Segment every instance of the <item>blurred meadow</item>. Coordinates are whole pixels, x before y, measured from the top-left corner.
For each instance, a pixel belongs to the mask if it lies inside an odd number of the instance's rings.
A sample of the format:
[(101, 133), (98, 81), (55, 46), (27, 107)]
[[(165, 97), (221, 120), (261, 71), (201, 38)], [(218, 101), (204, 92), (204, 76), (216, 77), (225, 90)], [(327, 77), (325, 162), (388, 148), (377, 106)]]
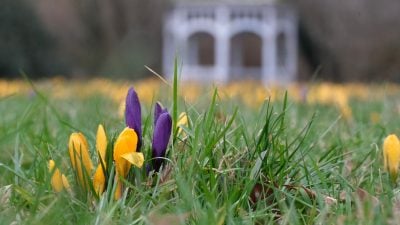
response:
[[(287, 83), (282, 84), (238, 77), (224, 82), (186, 80), (185, 63), (190, 60), (177, 52), (171, 76), (162, 69), (163, 23), (165, 12), (186, 1), (146, 1), (110, 0), (94, 1), (2, 0), (0, 7), (0, 224), (149, 224), (156, 225), (179, 224), (398, 224), (400, 220), (400, 191), (397, 178), (400, 159), (400, 143), (395, 135), (400, 135), (400, 41), (398, 0), (385, 0), (378, 3), (372, 0), (344, 1), (332, 3), (328, 0), (250, 1), (248, 5), (267, 4), (283, 4), (296, 12), (296, 78)], [(200, 59), (209, 59), (210, 55), (197, 52)], [(197, 49), (210, 49), (207, 41)], [(256, 38), (252, 38), (249, 45), (253, 49)], [(220, 1), (221, 5), (231, 3), (235, 1)]]

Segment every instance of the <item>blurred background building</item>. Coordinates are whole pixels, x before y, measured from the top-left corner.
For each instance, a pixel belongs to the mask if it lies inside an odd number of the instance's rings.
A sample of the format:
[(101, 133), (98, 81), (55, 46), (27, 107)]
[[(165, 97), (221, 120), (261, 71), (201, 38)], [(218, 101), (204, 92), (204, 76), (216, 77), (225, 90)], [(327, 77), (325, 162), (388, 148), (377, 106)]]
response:
[[(151, 73), (143, 66), (146, 65), (158, 72), (162, 73), (163, 37), (163, 18), (177, 4), (189, 1), (159, 0), (87, 0), (83, 1), (73, 0), (1, 0), (0, 5), (0, 77), (19, 77), (22, 71), (33, 77), (60, 75), (76, 78), (88, 78), (99, 75), (107, 77), (136, 79), (145, 77)], [(288, 5), (294, 9), (298, 17), (297, 80), (320, 79), (340, 82), (351, 81), (400, 81), (400, 1), (396, 0), (335, 0), (282, 0), (273, 1), (245, 1), (250, 4), (265, 4), (276, 3)], [(246, 54), (247, 63), (255, 65), (257, 60)], [(253, 40), (251, 45), (256, 45), (260, 40), (254, 37), (247, 37)], [(194, 58), (188, 59), (182, 56), (182, 61), (190, 64)], [(249, 52), (259, 53), (263, 49), (255, 48)], [(204, 60), (215, 61), (217, 60), (216, 56)], [(233, 1), (221, 1), (224, 3)]]
[(234, 80), (243, 79), (262, 80), (265, 84), (278, 83), (288, 83), (295, 80), (297, 69), (297, 19), (292, 8), (287, 6), (274, 4), (255, 4), (233, 3), (229, 4), (213, 3), (189, 4), (176, 4), (165, 18), (163, 38), (164, 38), (163, 71), (168, 77), (172, 79), (174, 55), (182, 57), (182, 79), (203, 82), (217, 81), (224, 83)]

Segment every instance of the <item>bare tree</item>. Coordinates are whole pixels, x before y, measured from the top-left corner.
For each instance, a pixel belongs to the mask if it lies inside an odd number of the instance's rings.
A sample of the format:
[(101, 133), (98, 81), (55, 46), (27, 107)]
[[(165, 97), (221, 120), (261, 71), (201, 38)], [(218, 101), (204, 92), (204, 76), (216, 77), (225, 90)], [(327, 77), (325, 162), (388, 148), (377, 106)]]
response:
[[(144, 75), (145, 70), (144, 65), (148, 65), (156, 69), (160, 69), (162, 19), (164, 10), (168, 5), (169, 1), (159, 0), (148, 0), (144, 1), (138, 0), (60, 0), (56, 1), (50, 0), (36, 0), (40, 14), (50, 29), (57, 37), (59, 41), (60, 51), (65, 53), (65, 57), (69, 59), (71, 67), (75, 67), (75, 74), (81, 75), (86, 74), (122, 75), (137, 76)], [(56, 7), (61, 5), (64, 7)]]
[[(324, 78), (336, 81), (341, 81), (360, 80), (364, 81), (377, 80), (400, 80), (400, 1), (396, 0), (383, 0), (379, 1), (371, 0), (338, 0), (334, 1), (326, 0), (291, 0), (290, 2), (298, 8), (300, 17), (302, 40), (303, 47), (309, 49), (303, 49), (314, 69), (317, 67), (321, 68), (320, 75)], [(308, 47), (305, 43), (309, 43)]]

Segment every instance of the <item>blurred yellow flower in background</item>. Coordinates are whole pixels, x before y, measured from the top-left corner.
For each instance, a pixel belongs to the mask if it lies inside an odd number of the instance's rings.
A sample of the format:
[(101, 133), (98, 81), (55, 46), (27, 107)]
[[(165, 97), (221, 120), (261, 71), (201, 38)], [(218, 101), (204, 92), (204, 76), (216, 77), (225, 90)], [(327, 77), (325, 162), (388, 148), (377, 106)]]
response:
[(380, 122), (381, 121), (381, 117), (380, 113), (376, 112), (371, 112), (370, 115), (370, 119), (371, 123), (376, 124)]
[[(274, 101), (277, 96), (283, 96), (286, 91), (290, 100), (297, 103), (310, 104), (335, 105), (344, 118), (348, 119), (352, 117), (350, 102), (351, 99), (363, 101), (367, 101), (379, 99), (392, 95), (400, 95), (400, 86), (397, 84), (388, 84), (382, 85), (351, 83), (338, 84), (326, 82), (314, 83), (292, 83), (288, 86), (268, 85), (268, 86), (256, 81), (240, 80), (225, 84), (221, 84), (214, 86), (208, 84), (196, 82), (186, 82), (181, 84), (179, 92), (181, 97), (185, 102), (194, 103), (201, 97), (210, 97), (207, 93), (211, 93), (210, 88), (218, 87), (218, 93), (221, 100), (235, 99), (239, 100), (249, 107), (258, 107), (266, 100)], [(56, 77), (51, 79), (35, 82), (35, 86), (43, 93), (49, 93), (48, 96), (55, 99), (67, 99), (72, 97), (84, 99), (96, 95), (102, 96), (111, 99), (119, 107), (118, 114), (123, 118), (125, 95), (130, 86), (134, 85), (141, 102), (150, 105), (160, 93), (165, 93), (170, 87), (159, 80), (151, 78), (133, 82), (127, 81), (115, 81), (102, 78), (97, 78), (83, 82), (71, 80), (67, 80), (61, 77)], [(10, 81), (4, 80), (0, 80), (0, 97), (14, 95), (34, 96), (35, 93), (29, 83), (21, 80), (16, 80)]]

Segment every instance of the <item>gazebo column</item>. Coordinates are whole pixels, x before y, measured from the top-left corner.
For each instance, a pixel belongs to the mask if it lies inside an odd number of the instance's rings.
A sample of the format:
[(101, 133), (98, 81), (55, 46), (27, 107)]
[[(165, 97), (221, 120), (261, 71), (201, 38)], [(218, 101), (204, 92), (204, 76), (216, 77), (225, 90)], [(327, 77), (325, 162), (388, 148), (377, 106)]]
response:
[(225, 83), (229, 81), (229, 59), (230, 53), (229, 44), (229, 28), (228, 24), (229, 18), (229, 11), (227, 7), (223, 6), (216, 7), (216, 20), (215, 39), (216, 37), (215, 46), (215, 76), (214, 80), (218, 82)]
[(164, 75), (169, 79), (170, 79), (173, 69), (173, 61), (176, 47), (175, 44), (175, 40), (173, 34), (171, 31), (172, 30), (164, 29), (163, 36), (164, 34), (163, 43), (163, 53), (162, 62)]
[[(176, 26), (179, 27), (176, 31), (175, 39), (176, 53), (175, 52), (177, 59), (178, 67), (182, 65), (179, 72), (181, 72), (180, 77), (182, 80), (190, 80), (192, 75), (190, 72), (190, 67), (191, 65), (187, 62), (189, 58), (189, 36), (187, 26), (187, 24), (183, 24), (182, 26)], [(173, 72), (171, 77), (172, 79), (173, 77)]]
[(224, 34), (223, 34), (219, 32), (216, 38), (216, 48), (215, 57), (216, 61), (215, 68), (215, 76), (216, 74), (215, 80), (222, 83), (225, 83), (229, 81), (229, 57), (230, 53), (229, 48), (229, 40), (228, 35)]
[[(178, 66), (180, 66), (183, 59), (187, 58), (187, 47), (188, 43), (187, 36), (188, 31), (186, 22), (182, 24), (181, 20), (182, 21), (186, 14), (183, 12), (175, 9), (173, 13), (168, 17), (164, 30), (164, 43), (163, 50), (164, 48), (163, 55), (163, 64), (164, 72), (166, 76), (169, 80), (173, 80), (174, 66), (174, 61), (176, 56), (178, 62)], [(182, 79), (188, 79), (184, 75)], [(182, 68), (182, 72), (183, 70), (186, 68)]]
[(268, 33), (263, 36), (262, 41), (262, 80), (265, 85), (270, 85), (275, 83), (277, 79), (276, 74), (277, 69), (276, 50), (277, 52), (276, 45), (276, 41), (275, 34), (273, 33)]
[(286, 37), (287, 35), (287, 58), (288, 56), (287, 63), (287, 72), (288, 70), (287, 78), (287, 82), (289, 82), (295, 80), (297, 68), (297, 53), (298, 55), (297, 48), (297, 39), (296, 41), (297, 35), (296, 28), (294, 27), (290, 27), (290, 30), (289, 28)]
[(277, 80), (276, 74), (277, 70), (277, 62), (276, 55), (277, 51), (276, 34), (276, 13), (274, 9), (269, 9), (266, 13), (265, 11), (263, 16), (264, 20), (266, 20), (263, 26), (262, 45), (262, 81), (264, 85), (268, 85), (275, 84)]

